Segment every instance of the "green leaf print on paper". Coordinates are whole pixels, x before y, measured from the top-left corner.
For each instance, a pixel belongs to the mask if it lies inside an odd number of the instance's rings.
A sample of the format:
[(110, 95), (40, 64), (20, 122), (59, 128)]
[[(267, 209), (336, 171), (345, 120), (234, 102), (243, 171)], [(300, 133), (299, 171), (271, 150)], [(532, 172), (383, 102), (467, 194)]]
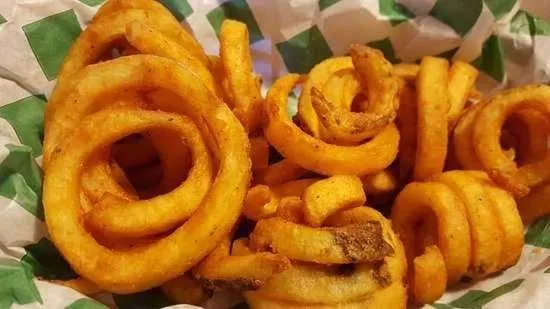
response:
[(44, 220), (43, 206), (41, 200), (41, 188), (42, 184), (41, 175), (41, 171), (32, 156), (32, 148), (22, 145), (5, 145), (9, 152), (8, 156), (0, 163), (0, 195), (9, 199), (15, 200), (16, 203), (27, 211), (35, 216), (40, 220)]
[(32, 275), (20, 264), (7, 265), (5, 264), (0, 264), (0, 309), (9, 309), (14, 304), (27, 304), (37, 302), (42, 303), (42, 299), (36, 286), (33, 281)]
[(89, 6), (98, 6), (98, 5), (103, 3), (106, 0), (78, 0), (81, 2)]
[(550, 22), (544, 20), (530, 14), (524, 11), (519, 10), (513, 18), (510, 24), (510, 32), (515, 33), (527, 34), (532, 36), (537, 35), (550, 35)]
[(0, 117), (6, 120), (14, 129), (18, 137), (22, 143), (32, 148), (33, 157), (39, 157), (42, 153), (42, 142), (44, 131), (43, 126), (44, 112), (46, 101), (43, 96), (30, 96), (12, 103), (0, 106)]
[(501, 44), (500, 38), (492, 34), (485, 42), (482, 48), (482, 52), (480, 56), (472, 62), (475, 67), (487, 74), (497, 81), (502, 82), (504, 78), (505, 74), (504, 57), (503, 50)]
[(117, 306), (121, 309), (155, 309), (169, 306), (174, 305), (174, 302), (165, 297), (163, 293), (157, 288), (149, 290), (143, 292), (125, 295), (113, 294), (113, 298)]
[(318, 4), (319, 8), (320, 12), (321, 11), (341, 1), (342, 0), (319, 0)]
[(173, 15), (180, 21), (184, 20), (185, 19), (190, 16), (193, 12), (193, 10), (189, 4), (188, 0), (159, 0), (166, 8), (170, 10)]
[(49, 280), (57, 279), (62, 280), (66, 280), (76, 278), (78, 277), (58, 251), (50, 240), (43, 238), (37, 243), (29, 245), (24, 248), (28, 252), (21, 260), (23, 265), (29, 268), (35, 276)]
[(431, 305), (433, 307), (439, 309), (461, 308), (470, 309), (481, 309), (485, 305), (497, 298), (503, 295), (511, 292), (519, 287), (524, 280), (525, 279), (516, 279), (500, 286), (488, 292), (483, 291), (479, 290), (471, 290), (462, 296), (447, 304), (436, 303)]
[(482, 0), (463, 0), (459, 1), (455, 0), (438, 0), (430, 12), (430, 15), (454, 29), (456, 33), (462, 36), (466, 35), (471, 29), (479, 18), (483, 8), (483, 4)]
[(6, 22), (8, 21), (1, 15), (0, 16), (0, 25), (5, 23)]
[(531, 28), (530, 16), (527, 12), (519, 10), (516, 14), (515, 14), (510, 23), (510, 32), (514, 33), (529, 34), (531, 33), (530, 27)]
[(546, 216), (538, 220), (533, 224), (530, 225), (526, 234), (525, 235), (525, 243), (531, 245), (550, 249), (550, 217)]
[(477, 290), (471, 290), (459, 298), (455, 300), (450, 303), (453, 307), (458, 308), (481, 308), (478, 302), (479, 299), (483, 299), (488, 293), (483, 291)]
[(222, 24), (225, 19), (232, 19), (237, 20), (246, 24), (249, 32), (249, 41), (251, 44), (263, 39), (263, 35), (259, 27), (251, 9), (245, 0), (232, 0), (225, 2), (218, 7), (207, 14), (206, 17), (216, 33), (219, 36)]
[(451, 301), (451, 305), (459, 308), (482, 308), (482, 306), (497, 298), (514, 290), (520, 286), (524, 279), (516, 279), (500, 286), (488, 292), (479, 291), (475, 290), (470, 291), (460, 298), (452, 302)]
[(31, 48), (47, 79), (50, 81), (55, 79), (65, 57), (71, 45), (79, 35), (81, 31), (80, 25), (73, 10), (68, 10), (63, 12), (53, 15), (23, 26), (23, 30), (26, 36)]
[(86, 298), (82, 298), (77, 300), (68, 306), (65, 307), (65, 309), (108, 309), (108, 307), (94, 300)]
[(499, 19), (510, 11), (514, 6), (517, 0), (485, 0), (485, 3), (496, 19)]
[(411, 12), (404, 6), (394, 0), (378, 0), (379, 8), (379, 13), (384, 16), (388, 18), (392, 26), (395, 26), (407, 20), (415, 17), (415, 15)]
[(296, 73), (307, 73), (318, 63), (332, 56), (333, 54), (327, 42), (317, 26), (314, 26), (298, 34), (287, 41), (276, 44), (277, 49), (282, 57), (289, 72)]
[(533, 24), (531, 33), (535, 35), (542, 35), (549, 36), (550, 34), (550, 22), (547, 21), (540, 18), (534, 17), (536, 16), (531, 16), (533, 21), (532, 22)]

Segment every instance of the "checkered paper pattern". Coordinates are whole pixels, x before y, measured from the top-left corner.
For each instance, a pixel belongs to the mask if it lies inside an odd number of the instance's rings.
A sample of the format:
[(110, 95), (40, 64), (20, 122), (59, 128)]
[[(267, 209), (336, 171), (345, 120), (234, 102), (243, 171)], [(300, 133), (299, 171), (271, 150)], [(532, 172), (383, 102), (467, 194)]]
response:
[[(505, 87), (534, 82), (547, 83), (550, 79), (550, 1), (543, 0), (258, 0), (160, 0), (183, 24), (191, 30), (209, 53), (217, 53), (219, 46), (217, 39), (223, 19), (237, 19), (247, 24), (256, 70), (262, 75), (267, 87), (276, 78), (288, 72), (306, 73), (317, 63), (331, 56), (345, 54), (350, 43), (365, 44), (382, 50), (392, 63), (418, 61), (423, 55), (436, 55), (470, 62), (482, 71), (478, 87), (489, 93)], [(90, 299), (76, 292), (38, 279), (71, 279), (76, 275), (47, 238), (41, 199), (42, 172), (41, 165), (44, 108), (63, 60), (72, 43), (105, 0), (1, 0), (0, 5), (0, 151), (0, 308), (59, 308), (86, 309), (107, 308), (97, 300)], [(465, 284), (447, 292), (437, 303), (425, 306), (439, 308), (545, 308), (550, 281), (550, 219), (541, 219), (527, 229), (525, 239), (527, 244), (518, 265), (493, 278), (473, 285)], [(105, 304), (122, 308), (159, 308), (173, 305), (156, 289), (131, 295), (100, 295), (98, 299)], [(208, 306), (212, 308), (248, 308), (230, 295), (216, 295)]]

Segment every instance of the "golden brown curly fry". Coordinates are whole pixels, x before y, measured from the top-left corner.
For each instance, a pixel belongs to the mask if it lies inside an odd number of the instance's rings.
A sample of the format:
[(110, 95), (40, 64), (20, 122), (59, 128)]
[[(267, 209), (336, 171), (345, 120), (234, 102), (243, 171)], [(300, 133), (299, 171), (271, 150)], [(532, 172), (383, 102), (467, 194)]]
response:
[(262, 252), (240, 255), (230, 255), (231, 238), (227, 238), (220, 243), (193, 271), (194, 276), (209, 287), (216, 289), (228, 289), (237, 291), (254, 290), (258, 289), (276, 274), (283, 272), (290, 267), (290, 261), (284, 256), (267, 252)]
[(368, 222), (336, 228), (314, 228), (297, 224), (278, 218), (271, 218), (259, 221), (250, 236), (250, 245), (253, 250), (260, 251), (269, 249), (292, 259), (323, 264), (342, 264), (379, 261), (389, 254), (393, 253), (393, 249), (381, 236), (382, 231), (379, 222)]

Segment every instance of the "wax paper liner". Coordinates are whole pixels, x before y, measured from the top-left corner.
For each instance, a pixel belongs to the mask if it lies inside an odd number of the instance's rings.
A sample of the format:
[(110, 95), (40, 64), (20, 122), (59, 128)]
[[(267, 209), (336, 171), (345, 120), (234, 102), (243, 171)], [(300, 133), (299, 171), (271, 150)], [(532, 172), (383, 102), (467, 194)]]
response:
[[(380, 0), (376, 1), (342, 0), (280, 0), (276, 1), (260, 0), (163, 0), (163, 2), (183, 24), (190, 28), (209, 53), (218, 53), (217, 35), (224, 18), (232, 18), (245, 22), (249, 29), (256, 70), (262, 75), (267, 86), (277, 77), (288, 72), (307, 73), (315, 63), (331, 56), (345, 54), (350, 43), (361, 43), (381, 49), (392, 62), (417, 61), (424, 55), (436, 55), (470, 62), (480, 69), (479, 88), (489, 94), (506, 87), (529, 83), (548, 83), (550, 73), (550, 0)], [(158, 308), (172, 305), (157, 289), (130, 295), (100, 295), (95, 301), (64, 287), (57, 286), (40, 279), (68, 279), (76, 276), (48, 239), (41, 202), (41, 161), (44, 108), (67, 50), (103, 1), (97, 0), (1, 0), (0, 8), (0, 308), (105, 308), (105, 304), (122, 308)], [(550, 219), (542, 219), (527, 229), (525, 247), (519, 264), (496, 276), (473, 285), (463, 285), (448, 291), (439, 301), (426, 307), (449, 308), (545, 308), (550, 282)], [(204, 307), (209, 308), (247, 308), (246, 304), (233, 295), (218, 294)]]

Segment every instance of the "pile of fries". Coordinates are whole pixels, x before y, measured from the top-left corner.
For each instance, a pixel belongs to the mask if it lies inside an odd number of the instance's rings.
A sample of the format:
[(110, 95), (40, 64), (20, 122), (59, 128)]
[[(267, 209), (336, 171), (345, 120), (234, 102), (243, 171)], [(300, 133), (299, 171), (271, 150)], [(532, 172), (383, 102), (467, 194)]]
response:
[[(405, 308), (408, 301), (420, 304), (436, 301), (448, 287), (465, 278), (480, 279), (516, 264), (523, 248), (523, 224), (550, 212), (550, 175), (548, 145), (550, 106), (550, 86), (526, 86), (484, 99), (475, 87), (478, 71), (467, 63), (425, 56), (419, 64), (390, 64), (379, 50), (352, 44), (349, 56), (330, 58), (316, 65), (308, 75), (289, 74), (275, 81), (264, 99), (261, 94), (261, 78), (253, 72), (247, 26), (237, 21), (225, 20), (220, 31), (220, 56), (207, 56), (200, 45), (163, 6), (152, 0), (108, 0), (74, 44), (66, 58), (46, 112), (44, 151), (44, 202), (47, 226), (53, 242), (81, 278), (56, 282), (90, 295), (100, 292), (131, 293), (157, 287), (177, 303), (202, 304), (218, 289), (241, 293), (252, 308)], [(288, 96), (299, 85), (298, 115), (288, 115)], [(391, 208), (388, 219), (368, 204)]]

